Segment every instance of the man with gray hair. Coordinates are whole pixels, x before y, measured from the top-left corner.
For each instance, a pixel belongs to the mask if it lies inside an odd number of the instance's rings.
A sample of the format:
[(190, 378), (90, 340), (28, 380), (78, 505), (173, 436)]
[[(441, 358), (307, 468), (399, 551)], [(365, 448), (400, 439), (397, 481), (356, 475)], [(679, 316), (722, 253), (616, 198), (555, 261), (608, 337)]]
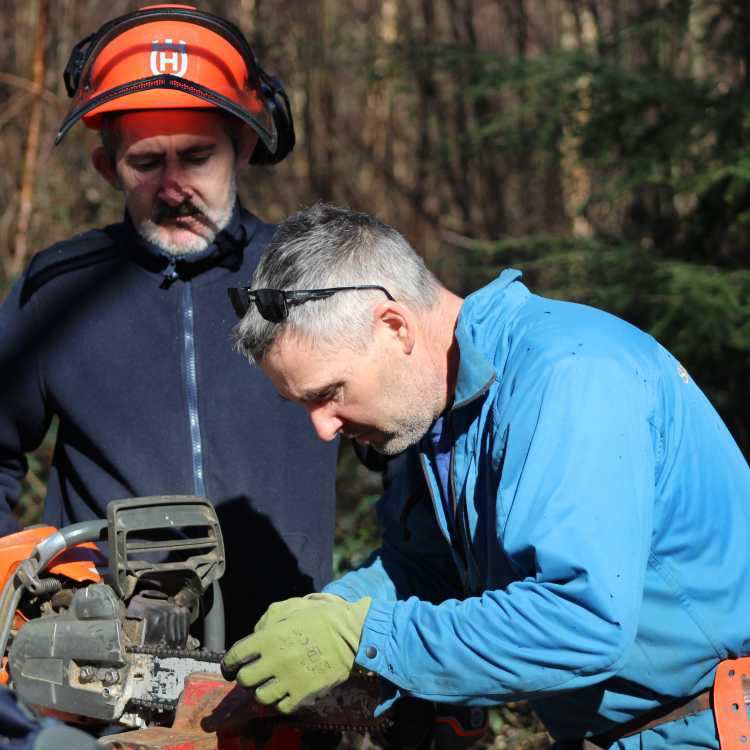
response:
[[(388, 278), (401, 303), (427, 318), (433, 312), (454, 316), (462, 301), (440, 285), (397, 231), (361, 214), (360, 225), (342, 227), (337, 215), (324, 219), (333, 209), (321, 206), (308, 213), (298, 214), (280, 227), (273, 247), (288, 247), (289, 253), (275, 254), (259, 268), (253, 280), (256, 285), (272, 284), (282, 289), (308, 289), (314, 286), (332, 286), (336, 288), (289, 293), (267, 303), (279, 314), (287, 316), (285, 324), (296, 340), (308, 342), (327, 358), (331, 350), (362, 351), (368, 348), (372, 336), (371, 303), (395, 301), (386, 287), (366, 283), (368, 279)], [(414, 381), (396, 369), (387, 369), (375, 383), (385, 408), (377, 439), (369, 441), (356, 420), (366, 421), (369, 415), (351, 416), (345, 421), (327, 418), (328, 413), (316, 407), (335, 394), (314, 389), (303, 393), (300, 400), (307, 408), (319, 436), (326, 441), (340, 433), (364, 443), (372, 443), (385, 455), (396, 455), (420, 439), (440, 413), (447, 386), (443, 375), (426, 368), (420, 381)], [(283, 327), (259, 315), (244, 316), (238, 328), (238, 348), (259, 365), (268, 354), (272, 360), (277, 350), (273, 347)], [(396, 405), (397, 393), (408, 405), (407, 409), (390, 414), (388, 404)], [(317, 315), (311, 316), (302, 303), (313, 299), (319, 301)], [(434, 335), (446, 334), (441, 320), (434, 320)], [(318, 228), (312, 227), (311, 220), (319, 215), (324, 223)], [(249, 292), (233, 291), (234, 300)], [(341, 232), (340, 242), (331, 241), (336, 232)], [(234, 306), (241, 311), (243, 301)], [(288, 263), (293, 256), (298, 262)]]
[(316, 594), (272, 604), (251, 635), (235, 644), (225, 656), (224, 668), (265, 702), (287, 712), (345, 679), (355, 667), (379, 674), (388, 690), (378, 711), (403, 696), (480, 706), (527, 698), (560, 744), (586, 742), (601, 747), (719, 747), (708, 693), (723, 660), (749, 652), (750, 581), (743, 572), (750, 561), (750, 469), (724, 424), (684, 368), (652, 338), (616, 317), (586, 306), (538, 297), (520, 283), (518, 271), (510, 270), (463, 300), (441, 285), (396, 231), (368, 215), (319, 204), (282, 224), (248, 287), (229, 291), (241, 319), (236, 345), (266, 372), (283, 398), (303, 404), (322, 440), (345, 434), (388, 455), (407, 450), (406, 466), (378, 504), (384, 544), (361, 566)]

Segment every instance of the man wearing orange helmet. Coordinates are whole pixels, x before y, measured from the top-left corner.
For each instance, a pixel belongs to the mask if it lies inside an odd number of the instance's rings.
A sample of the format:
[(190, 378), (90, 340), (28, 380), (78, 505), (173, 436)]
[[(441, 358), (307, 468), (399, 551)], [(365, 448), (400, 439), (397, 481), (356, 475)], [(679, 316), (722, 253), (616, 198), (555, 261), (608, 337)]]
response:
[(319, 444), (302, 408), (278, 399), (270, 382), (231, 349), (232, 311), (224, 290), (246, 284), (275, 229), (239, 206), (234, 177), (241, 163), (277, 163), (293, 149), (294, 135), (288, 99), (279, 81), (263, 72), (241, 31), (223, 19), (183, 5), (151, 6), (111, 21), (75, 46), (64, 77), (74, 104), (59, 128), (58, 142), (78, 120), (101, 132), (102, 143), (93, 153), (94, 167), (125, 197), (125, 221), (56, 244), (35, 257), (0, 309), (0, 535), (19, 528), (12, 509), (19, 499), (27, 465), (25, 454), (39, 445), (55, 414), (60, 420), (42, 520), (57, 527), (105, 515), (108, 501), (122, 497), (167, 494), (204, 494), (216, 504), (227, 549), (227, 574), (223, 580), (229, 642), (247, 633), (270, 602), (320, 587), (331, 575), (336, 447)]

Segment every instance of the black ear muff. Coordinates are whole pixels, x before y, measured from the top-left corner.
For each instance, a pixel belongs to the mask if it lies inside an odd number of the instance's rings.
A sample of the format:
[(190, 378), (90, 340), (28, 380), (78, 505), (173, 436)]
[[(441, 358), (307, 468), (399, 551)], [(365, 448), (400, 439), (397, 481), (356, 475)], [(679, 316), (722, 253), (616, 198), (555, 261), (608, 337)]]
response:
[(277, 144), (275, 153), (271, 153), (264, 143), (259, 139), (248, 163), (256, 165), (272, 165), (280, 162), (291, 152), (295, 144), (295, 136), (292, 113), (288, 96), (279, 78), (275, 76), (270, 76), (258, 66), (258, 71), (261, 79), (262, 89), (266, 104), (273, 117), (277, 135)]
[(76, 44), (73, 49), (70, 55), (63, 74), (64, 82), (68, 96), (72, 98), (75, 94), (79, 86), (81, 73), (88, 59), (91, 47), (91, 43), (96, 34), (91, 34)]

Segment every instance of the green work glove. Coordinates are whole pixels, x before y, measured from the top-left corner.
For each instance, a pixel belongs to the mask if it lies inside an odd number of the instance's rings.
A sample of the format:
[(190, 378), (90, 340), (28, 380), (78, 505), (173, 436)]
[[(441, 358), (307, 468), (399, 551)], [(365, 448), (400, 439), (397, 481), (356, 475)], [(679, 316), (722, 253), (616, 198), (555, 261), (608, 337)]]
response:
[(321, 602), (331, 601), (338, 602), (342, 601), (341, 597), (335, 595), (323, 593), (314, 593), (301, 597), (295, 597), (271, 604), (261, 618), (259, 619), (254, 628), (254, 633), (263, 629), (269, 624), (277, 622), (286, 619), (295, 612), (302, 610), (307, 610), (320, 606)]
[(267, 622), (262, 629), (236, 643), (224, 656), (223, 667), (225, 674), (235, 672), (238, 683), (246, 687), (254, 687), (257, 701), (267, 705), (278, 703), (278, 711), (287, 714), (293, 712), (302, 702), (321, 695), (348, 678), (353, 667), (366, 615), (371, 603), (370, 596), (351, 603), (338, 596), (318, 602), (314, 606), (305, 606), (290, 612), (286, 618), (275, 622)]
[[(255, 625), (254, 632), (261, 630), (268, 624), (284, 620), (292, 613), (304, 609), (308, 609), (320, 606), (321, 602), (327, 600), (342, 601), (341, 597), (329, 594), (314, 593), (301, 597), (294, 597), (271, 604)], [(231, 669), (223, 660), (221, 667), (222, 674), (226, 679), (231, 681), (236, 679), (238, 668)]]

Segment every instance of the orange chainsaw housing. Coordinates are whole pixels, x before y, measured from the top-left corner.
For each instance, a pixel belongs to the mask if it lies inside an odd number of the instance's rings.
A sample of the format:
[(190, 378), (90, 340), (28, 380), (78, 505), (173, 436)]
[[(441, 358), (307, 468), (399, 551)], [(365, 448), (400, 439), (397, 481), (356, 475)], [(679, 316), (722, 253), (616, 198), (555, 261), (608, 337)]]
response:
[[(97, 546), (91, 542), (84, 542), (60, 553), (47, 568), (47, 573), (70, 580), (78, 584), (102, 582), (102, 578), (97, 569), (97, 564), (106, 566), (106, 559)], [(40, 525), (27, 528), (19, 532), (0, 538), (0, 590), (4, 587), (21, 563), (30, 557), (36, 546), (45, 539), (58, 532), (57, 528), (46, 525)], [(17, 631), (29, 620), (21, 611), (17, 610), (14, 616), (13, 630)], [(6, 663), (6, 657), (2, 654), (2, 665), (0, 669), (0, 684), (7, 684), (9, 680)]]

